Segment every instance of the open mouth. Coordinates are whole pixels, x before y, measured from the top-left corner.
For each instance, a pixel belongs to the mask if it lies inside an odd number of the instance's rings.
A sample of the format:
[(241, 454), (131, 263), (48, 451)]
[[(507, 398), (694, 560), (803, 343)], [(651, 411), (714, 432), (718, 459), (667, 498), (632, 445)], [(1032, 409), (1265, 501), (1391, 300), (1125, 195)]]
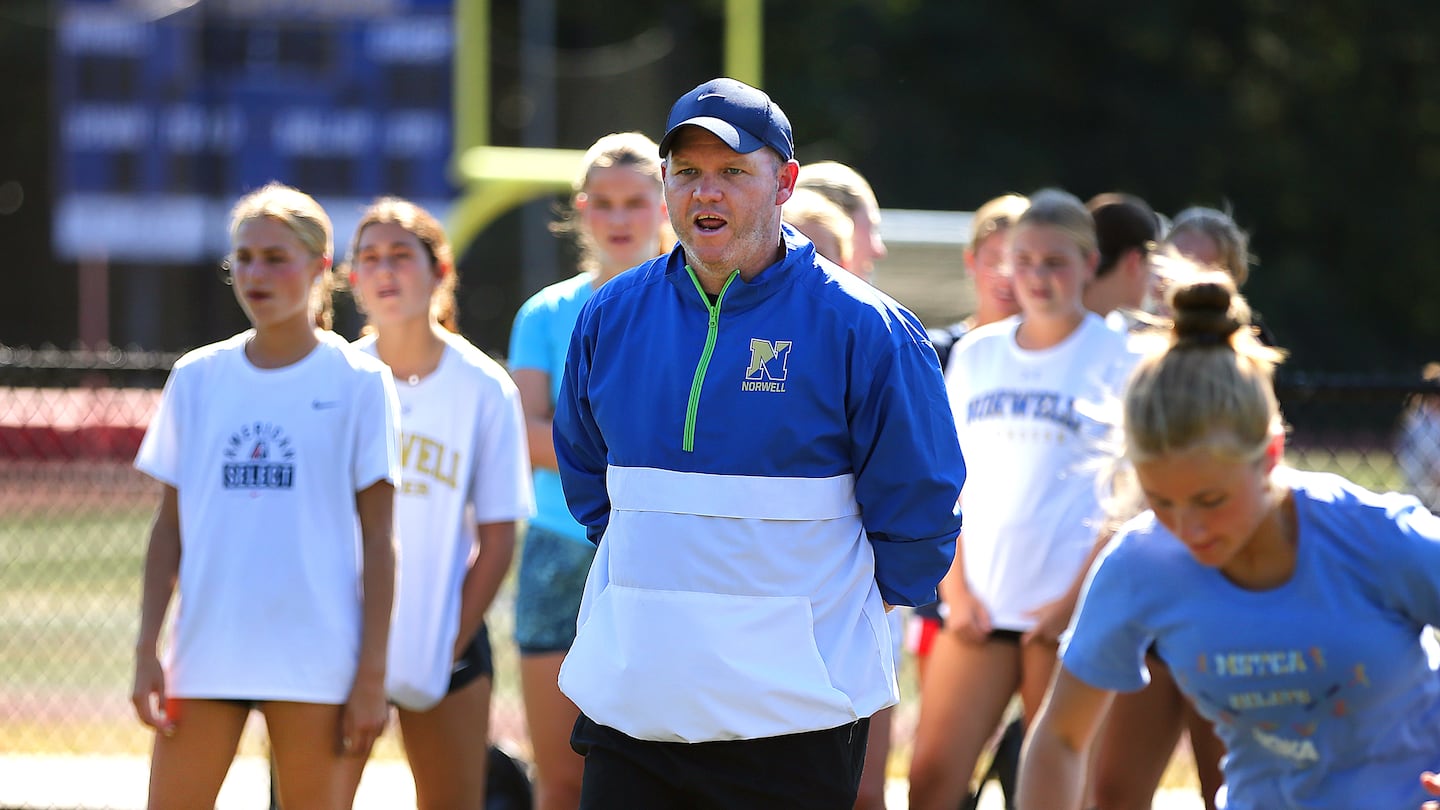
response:
[(714, 232), (720, 230), (727, 224), (726, 220), (721, 217), (711, 214), (702, 214), (695, 218), (694, 223), (699, 230), (706, 232)]

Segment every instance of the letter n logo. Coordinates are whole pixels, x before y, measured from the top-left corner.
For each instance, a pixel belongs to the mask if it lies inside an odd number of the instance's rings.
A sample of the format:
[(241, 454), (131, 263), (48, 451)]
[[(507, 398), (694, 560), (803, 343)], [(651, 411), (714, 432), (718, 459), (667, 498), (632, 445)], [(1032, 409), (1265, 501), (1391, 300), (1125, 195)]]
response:
[(750, 344), (750, 360), (745, 376), (747, 380), (757, 380), (786, 381), (788, 356), (792, 345), (792, 341), (780, 341), (772, 342), (762, 339), (752, 338)]

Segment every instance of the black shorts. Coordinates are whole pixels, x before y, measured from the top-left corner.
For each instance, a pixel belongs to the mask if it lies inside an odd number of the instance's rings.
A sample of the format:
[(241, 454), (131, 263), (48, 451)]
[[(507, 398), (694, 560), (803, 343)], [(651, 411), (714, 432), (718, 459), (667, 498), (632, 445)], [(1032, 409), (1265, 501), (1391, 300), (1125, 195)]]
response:
[(865, 757), (870, 719), (866, 718), (836, 728), (764, 738), (693, 743), (641, 741), (590, 720), (582, 712), (572, 732), (571, 748), (586, 757), (580, 808), (586, 810), (624, 806), (630, 810), (672, 810), (676, 808), (695, 808), (699, 810), (850, 810), (855, 802)]
[(447, 694), (456, 692), (481, 677), (493, 677), (493, 663), (491, 646), (486, 625), (483, 622), (479, 629), (454, 664)]
[(1015, 645), (1019, 645), (1022, 641), (1024, 633), (1016, 630), (1002, 629), (993, 629), (988, 636), (988, 640), (1006, 642)]

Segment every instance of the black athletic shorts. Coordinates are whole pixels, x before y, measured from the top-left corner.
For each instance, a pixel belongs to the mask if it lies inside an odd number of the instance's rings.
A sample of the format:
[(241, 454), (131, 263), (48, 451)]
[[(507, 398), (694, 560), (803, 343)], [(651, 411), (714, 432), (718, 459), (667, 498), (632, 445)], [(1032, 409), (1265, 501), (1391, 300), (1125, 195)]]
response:
[(1023, 637), (1023, 632), (1017, 630), (1001, 629), (993, 629), (988, 636), (989, 640), (1006, 642), (1012, 644), (1019, 645)]
[(492, 652), (487, 628), (483, 622), (478, 631), (453, 665), (452, 674), (447, 693), (453, 693), (463, 688), (482, 676), (493, 678), (493, 665)]

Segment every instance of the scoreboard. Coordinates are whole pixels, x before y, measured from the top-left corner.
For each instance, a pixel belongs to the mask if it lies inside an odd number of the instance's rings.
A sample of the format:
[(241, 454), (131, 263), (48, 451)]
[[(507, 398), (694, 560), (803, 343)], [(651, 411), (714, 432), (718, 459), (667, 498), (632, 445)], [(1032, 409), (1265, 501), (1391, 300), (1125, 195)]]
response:
[(54, 246), (61, 259), (185, 264), (218, 260), (227, 248), (226, 216), (239, 195), (272, 179), (294, 185), (318, 198), (336, 223), (337, 251), (342, 251), (361, 209), (377, 195), (394, 194), (418, 201), (443, 219), (455, 192), (447, 173), (452, 133), (451, 99), (453, 36), (452, 0), (60, 0), (53, 71), (56, 136)]

